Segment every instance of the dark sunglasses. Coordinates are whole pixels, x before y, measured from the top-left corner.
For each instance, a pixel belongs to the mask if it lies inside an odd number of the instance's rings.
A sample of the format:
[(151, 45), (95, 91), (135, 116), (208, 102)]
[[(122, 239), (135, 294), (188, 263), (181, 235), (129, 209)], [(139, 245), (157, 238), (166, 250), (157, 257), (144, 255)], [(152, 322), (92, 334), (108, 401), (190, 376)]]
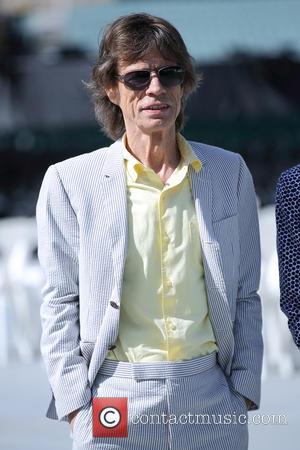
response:
[(129, 72), (124, 75), (119, 75), (115, 77), (125, 84), (129, 89), (134, 90), (142, 90), (146, 88), (150, 85), (151, 79), (151, 73), (155, 72), (158, 77), (161, 84), (165, 87), (173, 87), (179, 85), (183, 82), (184, 76), (184, 69), (179, 66), (165, 66), (160, 68), (156, 68), (152, 70), (149, 69), (137, 70)]

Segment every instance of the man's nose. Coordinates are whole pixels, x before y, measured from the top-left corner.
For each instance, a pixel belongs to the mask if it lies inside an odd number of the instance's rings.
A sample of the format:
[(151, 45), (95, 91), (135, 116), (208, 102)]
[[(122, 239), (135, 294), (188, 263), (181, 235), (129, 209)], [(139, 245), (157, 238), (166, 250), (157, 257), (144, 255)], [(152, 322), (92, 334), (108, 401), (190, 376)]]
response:
[(165, 90), (164, 86), (162, 85), (157, 74), (153, 72), (150, 77), (150, 82), (148, 87), (146, 91), (146, 93), (156, 93), (161, 92)]

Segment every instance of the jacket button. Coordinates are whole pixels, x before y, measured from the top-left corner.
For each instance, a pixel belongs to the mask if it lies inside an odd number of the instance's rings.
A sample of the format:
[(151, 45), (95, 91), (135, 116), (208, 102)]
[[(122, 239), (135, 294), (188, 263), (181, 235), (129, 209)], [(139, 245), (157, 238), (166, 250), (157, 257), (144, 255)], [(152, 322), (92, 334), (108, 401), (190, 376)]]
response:
[(112, 345), (108, 347), (108, 350), (114, 350), (116, 347), (116, 345)]
[(119, 307), (117, 303), (113, 301), (110, 301), (110, 305), (115, 308), (118, 309)]

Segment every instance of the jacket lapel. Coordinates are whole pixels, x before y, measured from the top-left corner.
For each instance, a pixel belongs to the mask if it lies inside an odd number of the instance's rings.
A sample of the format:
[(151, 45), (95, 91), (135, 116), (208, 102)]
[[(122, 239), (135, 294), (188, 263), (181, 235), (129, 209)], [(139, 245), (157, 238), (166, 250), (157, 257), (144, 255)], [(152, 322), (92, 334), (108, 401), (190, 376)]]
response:
[(127, 238), (128, 234), (127, 213), (126, 181), (122, 148), (122, 141), (118, 140), (108, 148), (109, 150), (103, 170), (102, 179), (104, 198), (104, 213), (106, 217), (110, 235), (112, 256), (114, 269), (115, 285), (115, 290), (114, 294), (119, 300), (121, 296), (123, 273), (127, 250)]
[(215, 237), (212, 220), (212, 194), (211, 177), (207, 165), (203, 165), (202, 169), (197, 174), (191, 166), (189, 166), (189, 173), (191, 182), (192, 194), (193, 194), (199, 227), (200, 238), (208, 271), (206, 274), (206, 281), (207, 287), (216, 288), (226, 293), (226, 289), (222, 269), (219, 244)]
[(199, 157), (202, 163), (202, 168), (198, 173), (189, 165), (189, 173), (198, 221), (206, 286), (208, 304), (210, 318), (219, 350), (219, 362), (226, 373), (229, 370), (233, 346), (232, 322), (230, 313), (222, 267), (222, 262), (220, 250), (220, 245), (215, 236), (213, 227), (212, 216), (213, 201), (212, 194), (213, 193), (211, 176), (205, 156), (199, 155), (199, 148), (197, 145), (197, 149), (192, 148)]

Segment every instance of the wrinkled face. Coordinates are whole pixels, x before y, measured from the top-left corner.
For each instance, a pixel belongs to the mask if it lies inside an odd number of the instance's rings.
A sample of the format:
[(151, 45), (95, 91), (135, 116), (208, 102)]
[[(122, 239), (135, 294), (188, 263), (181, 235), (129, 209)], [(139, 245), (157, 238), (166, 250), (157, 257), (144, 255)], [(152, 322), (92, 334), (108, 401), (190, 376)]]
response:
[[(181, 108), (181, 102), (183, 91), (182, 84), (171, 87), (164, 87), (161, 83), (156, 73), (152, 72), (149, 86), (141, 90), (135, 91), (130, 89), (122, 82), (118, 80), (115, 86), (108, 88), (106, 92), (110, 100), (121, 108), (123, 115), (125, 124), (126, 132), (141, 132), (145, 134), (149, 134), (164, 130), (175, 129), (175, 122)], [(177, 65), (176, 61), (172, 60), (164, 59), (158, 51), (152, 51), (139, 61), (130, 64), (122, 62), (118, 64), (118, 75), (122, 76), (132, 71), (150, 69)]]

